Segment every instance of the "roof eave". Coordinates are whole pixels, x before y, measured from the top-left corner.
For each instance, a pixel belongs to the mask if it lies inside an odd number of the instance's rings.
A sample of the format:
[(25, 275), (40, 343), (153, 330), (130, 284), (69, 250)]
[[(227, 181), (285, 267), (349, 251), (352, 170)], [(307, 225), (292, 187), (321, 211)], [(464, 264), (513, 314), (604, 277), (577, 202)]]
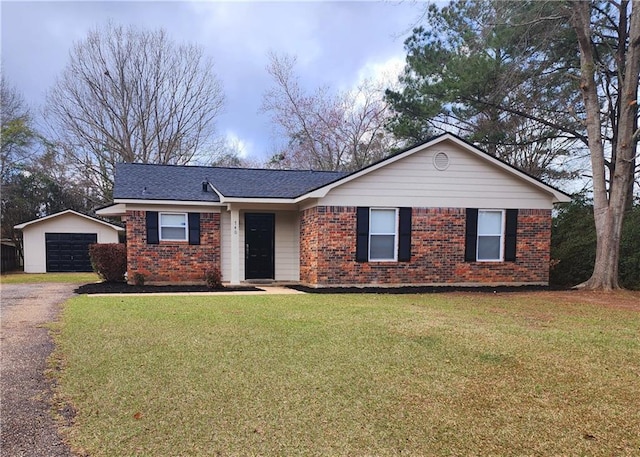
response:
[(120, 216), (126, 214), (126, 209), (125, 205), (120, 203), (110, 205), (106, 206), (95, 211), (97, 215), (109, 217)]
[(22, 230), (27, 227), (31, 225), (37, 224), (53, 218), (61, 216), (65, 214), (72, 214), (89, 220), (95, 222), (99, 223), (114, 229), (118, 231), (124, 231), (124, 228), (115, 225), (87, 215), (69, 209), (67, 210), (56, 213), (37, 219), (13, 226), (17, 230)]
[(170, 205), (175, 205), (177, 204), (187, 206), (225, 206), (219, 201), (205, 201), (183, 200), (164, 200), (126, 198), (115, 198), (113, 207), (118, 204), (141, 204)]
[(219, 199), (220, 203), (224, 203), (225, 199), (225, 197), (213, 184), (208, 181), (206, 181), (207, 185), (216, 193)]
[(242, 203), (277, 204), (296, 204), (298, 201), (294, 198), (288, 198), (266, 197), (225, 197), (223, 202), (227, 204), (232, 203)]

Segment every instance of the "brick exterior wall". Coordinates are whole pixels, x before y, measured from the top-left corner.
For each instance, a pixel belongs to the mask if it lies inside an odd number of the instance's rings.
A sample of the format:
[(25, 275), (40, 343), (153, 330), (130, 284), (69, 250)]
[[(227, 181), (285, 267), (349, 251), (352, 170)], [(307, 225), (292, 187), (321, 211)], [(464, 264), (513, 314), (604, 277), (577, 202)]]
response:
[(144, 275), (146, 283), (203, 283), (205, 271), (215, 267), (220, 268), (220, 213), (200, 213), (200, 245), (189, 245), (187, 241), (162, 241), (158, 244), (147, 244), (146, 235), (146, 211), (127, 211), (124, 219), (126, 223), (128, 276), (131, 283), (134, 273), (140, 273)]
[(548, 283), (550, 251), (551, 210), (518, 210), (516, 262), (464, 262), (465, 230), (465, 208), (412, 208), (411, 262), (355, 262), (356, 236), (356, 207), (328, 207), (318, 206), (301, 212), (300, 233), (300, 280), (311, 285), (407, 284), (502, 283)]

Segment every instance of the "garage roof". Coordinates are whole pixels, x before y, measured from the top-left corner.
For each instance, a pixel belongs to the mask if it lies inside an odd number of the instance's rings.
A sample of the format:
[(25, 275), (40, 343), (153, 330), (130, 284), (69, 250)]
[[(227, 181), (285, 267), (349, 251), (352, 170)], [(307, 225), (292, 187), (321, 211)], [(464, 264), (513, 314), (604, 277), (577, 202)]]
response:
[(60, 212), (20, 224), (14, 226), (15, 229), (22, 230), (26, 227), (31, 225), (40, 223), (44, 221), (64, 215), (71, 214), (87, 219), (91, 221), (100, 223), (113, 229), (119, 231), (124, 231), (124, 228), (107, 222), (100, 219), (82, 214), (71, 209)]

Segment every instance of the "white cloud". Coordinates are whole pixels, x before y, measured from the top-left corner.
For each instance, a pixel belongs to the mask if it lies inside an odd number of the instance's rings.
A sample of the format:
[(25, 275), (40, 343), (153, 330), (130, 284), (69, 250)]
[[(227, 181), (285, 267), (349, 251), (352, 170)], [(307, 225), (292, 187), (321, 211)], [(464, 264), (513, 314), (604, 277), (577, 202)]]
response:
[(396, 84), (399, 76), (405, 65), (405, 55), (395, 55), (383, 61), (369, 61), (358, 71), (356, 85), (368, 80), (374, 83), (389, 87)]
[(227, 130), (224, 135), (227, 148), (231, 151), (237, 152), (239, 157), (243, 158), (247, 158), (251, 156), (254, 152), (254, 146), (252, 142), (248, 140), (241, 138), (235, 131)]
[(259, 110), (263, 94), (272, 85), (266, 70), (269, 51), (297, 56), (300, 81), (304, 88), (311, 90), (325, 85), (337, 90), (350, 90), (366, 77), (377, 79), (394, 66), (388, 61), (403, 60), (402, 38), (414, 23), (416, 13), (424, 8), (415, 2), (370, 2), (284, 1), (280, 2), (246, 1), (172, 1), (116, 2), (100, 0), (88, 2), (4, 2), (1, 14), (3, 70), (37, 112), (44, 101), (44, 94), (64, 68), (72, 43), (85, 37), (88, 30), (104, 24), (109, 19), (124, 26), (131, 24), (148, 29), (165, 28), (172, 40), (202, 45), (206, 56), (213, 60), (215, 72), (222, 82), (227, 101), (226, 107), (217, 124), (223, 136), (226, 131), (234, 132), (229, 136), (231, 141), (237, 140), (243, 155), (264, 155), (269, 149), (268, 143), (272, 130), (267, 118)]

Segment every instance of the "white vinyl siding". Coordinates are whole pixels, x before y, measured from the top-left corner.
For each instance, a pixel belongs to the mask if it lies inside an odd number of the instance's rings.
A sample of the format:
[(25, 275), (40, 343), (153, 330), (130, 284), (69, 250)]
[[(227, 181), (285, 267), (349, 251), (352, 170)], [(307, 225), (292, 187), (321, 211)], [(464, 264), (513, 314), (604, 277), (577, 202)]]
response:
[(494, 210), (478, 210), (477, 237), (477, 250), (476, 257), (477, 261), (502, 261), (503, 257), (504, 237), (504, 211)]
[(369, 261), (397, 261), (397, 246), (398, 218), (397, 209), (391, 209), (371, 208), (369, 222)]
[[(299, 256), (299, 213), (295, 211), (273, 211), (275, 215), (275, 281), (299, 281), (300, 277), (299, 268), (300, 263)], [(229, 211), (223, 211), (221, 215), (221, 268), (224, 281), (229, 281), (231, 277), (231, 217)], [(239, 221), (239, 258), (240, 280), (244, 280), (245, 255), (244, 226), (244, 215), (245, 211), (241, 211)], [(261, 212), (257, 211), (246, 210), (246, 212)]]
[[(445, 142), (418, 152), (332, 189), (326, 196), (319, 199), (317, 205), (322, 206), (416, 207), (477, 208), (549, 209), (553, 207), (552, 196), (531, 184), (464, 150), (451, 142)], [(442, 171), (436, 169), (433, 163), (433, 156), (439, 152), (444, 152), (449, 156), (450, 162), (448, 168)]]
[(118, 231), (102, 223), (95, 221), (73, 214), (61, 214), (61, 215), (29, 225), (23, 229), (24, 269), (25, 273), (46, 273), (46, 233), (96, 233), (98, 243), (118, 243)]
[[(220, 241), (221, 265), (222, 281), (231, 281), (231, 216), (229, 211), (222, 211), (220, 217)], [(245, 243), (241, 240), (241, 244)]]
[(299, 268), (300, 264), (299, 251), (299, 212), (277, 211), (275, 214), (275, 281), (299, 281)]
[(188, 230), (187, 213), (160, 213), (159, 218), (160, 240), (173, 241), (186, 241), (188, 238)]

